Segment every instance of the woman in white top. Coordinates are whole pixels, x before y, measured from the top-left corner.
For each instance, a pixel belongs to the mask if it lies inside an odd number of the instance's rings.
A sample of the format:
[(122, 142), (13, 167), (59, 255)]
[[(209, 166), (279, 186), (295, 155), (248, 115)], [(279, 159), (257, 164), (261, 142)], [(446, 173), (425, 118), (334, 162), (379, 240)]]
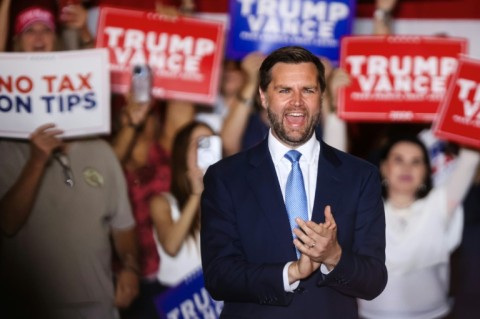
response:
[(383, 178), (384, 196), (386, 220), (386, 263), (389, 277), (387, 285), (383, 293), (372, 301), (359, 300), (359, 310), (361, 318), (389, 318), (428, 319), (445, 317), (451, 308), (448, 298), (449, 282), (449, 260), (451, 252), (460, 244), (463, 224), (463, 214), (461, 203), (469, 187), (479, 161), (479, 153), (471, 150), (461, 149), (457, 161), (456, 167), (450, 176), (448, 182), (439, 187), (432, 187), (430, 162), (426, 148), (417, 137), (402, 137), (389, 143), (382, 154), (380, 167)]
[(151, 201), (151, 212), (157, 243), (157, 247), (160, 257), (160, 265), (157, 277), (161, 284), (171, 287), (176, 285), (193, 273), (201, 269), (199, 234), (199, 222), (200, 196), (203, 190), (203, 170), (197, 166), (197, 152), (198, 142), (201, 137), (214, 135), (213, 130), (206, 124), (194, 121), (183, 128), (176, 135), (173, 146), (171, 160), (172, 173), (171, 192), (155, 196)]

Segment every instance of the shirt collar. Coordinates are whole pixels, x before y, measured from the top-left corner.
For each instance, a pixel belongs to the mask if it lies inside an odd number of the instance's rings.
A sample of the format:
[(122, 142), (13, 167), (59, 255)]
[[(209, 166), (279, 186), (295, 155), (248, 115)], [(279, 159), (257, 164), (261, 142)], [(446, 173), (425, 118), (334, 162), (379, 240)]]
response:
[(315, 159), (319, 153), (320, 149), (320, 144), (316, 137), (314, 132), (308, 141), (302, 145), (296, 148), (291, 148), (286, 146), (279, 141), (273, 134), (270, 128), (268, 138), (268, 147), (274, 163), (276, 164), (284, 158), (285, 153), (292, 149), (295, 149), (301, 153), (302, 153), (301, 161), (305, 159), (309, 163)]

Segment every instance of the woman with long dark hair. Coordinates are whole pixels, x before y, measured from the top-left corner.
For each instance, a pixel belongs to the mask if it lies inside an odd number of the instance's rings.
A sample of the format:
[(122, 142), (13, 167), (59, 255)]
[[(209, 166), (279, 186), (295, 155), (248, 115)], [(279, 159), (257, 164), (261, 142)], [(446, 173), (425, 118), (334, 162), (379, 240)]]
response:
[(157, 276), (160, 283), (166, 286), (173, 286), (185, 279), (188, 275), (201, 268), (199, 233), (199, 222), (200, 196), (203, 190), (203, 171), (197, 164), (197, 153), (198, 143), (201, 138), (214, 135), (213, 130), (206, 124), (194, 121), (180, 130), (174, 140), (171, 159), (172, 178), (171, 183), (171, 192), (163, 193), (152, 198), (150, 208), (155, 232), (155, 236), (158, 241), (157, 245), (161, 260), (160, 268)]

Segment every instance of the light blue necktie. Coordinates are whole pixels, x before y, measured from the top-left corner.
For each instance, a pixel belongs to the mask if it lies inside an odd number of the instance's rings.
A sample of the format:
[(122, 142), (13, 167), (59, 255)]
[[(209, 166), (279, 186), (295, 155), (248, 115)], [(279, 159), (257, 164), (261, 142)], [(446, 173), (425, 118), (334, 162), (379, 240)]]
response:
[[(292, 168), (288, 176), (285, 192), (285, 203), (289, 218), (290, 225), (292, 232), (292, 236), (296, 237), (292, 230), (298, 226), (295, 221), (295, 218), (300, 218), (307, 222), (308, 216), (307, 200), (304, 183), (302, 172), (299, 164), (299, 160), (302, 155), (301, 153), (295, 150), (291, 150), (284, 155), (292, 164)], [(300, 257), (300, 253), (297, 249), (297, 257)]]

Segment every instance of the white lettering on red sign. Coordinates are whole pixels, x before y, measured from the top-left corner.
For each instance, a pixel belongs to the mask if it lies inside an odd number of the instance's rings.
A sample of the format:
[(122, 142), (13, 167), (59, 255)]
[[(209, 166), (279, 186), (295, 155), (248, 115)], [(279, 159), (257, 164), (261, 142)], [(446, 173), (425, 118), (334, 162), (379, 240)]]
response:
[(457, 65), (457, 60), (452, 57), (435, 57), (407, 56), (395, 56), (387, 57), (379, 55), (366, 56), (362, 55), (353, 55), (346, 58), (346, 62), (350, 67), (350, 74), (357, 79), (362, 92), (386, 92), (425, 93), (441, 93), (446, 91), (446, 79), (455, 69)]
[(158, 70), (164, 70), (173, 72), (196, 73), (200, 73), (200, 61), (206, 56), (211, 55), (215, 52), (216, 48), (215, 42), (210, 39), (204, 38), (197, 38), (190, 36), (183, 37), (177, 34), (159, 33), (153, 31), (145, 32), (135, 29), (125, 29), (117, 27), (108, 27), (104, 29), (107, 37), (107, 45), (112, 49), (113, 59), (112, 64), (116, 64), (121, 67), (147, 63)]
[(459, 87), (459, 91), (458, 98), (463, 104), (464, 117), (469, 121), (473, 119), (480, 120), (480, 84), (472, 80), (467, 79), (459, 78), (456, 83)]

